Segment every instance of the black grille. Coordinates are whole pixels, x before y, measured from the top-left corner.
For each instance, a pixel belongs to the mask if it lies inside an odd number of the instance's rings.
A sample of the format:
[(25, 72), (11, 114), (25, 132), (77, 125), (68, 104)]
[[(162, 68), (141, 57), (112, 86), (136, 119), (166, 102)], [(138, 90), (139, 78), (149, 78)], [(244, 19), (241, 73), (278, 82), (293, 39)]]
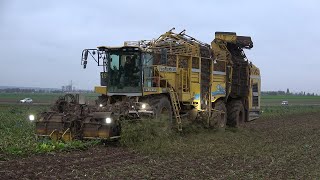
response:
[(258, 92), (258, 84), (253, 84), (252, 89), (253, 92)]
[(253, 96), (252, 99), (252, 106), (259, 106), (259, 96)]

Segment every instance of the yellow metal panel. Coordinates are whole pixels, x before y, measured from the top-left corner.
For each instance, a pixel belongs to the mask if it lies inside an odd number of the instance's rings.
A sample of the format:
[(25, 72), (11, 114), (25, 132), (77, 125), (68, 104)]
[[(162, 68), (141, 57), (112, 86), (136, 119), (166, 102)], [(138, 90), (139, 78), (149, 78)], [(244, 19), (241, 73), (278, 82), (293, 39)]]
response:
[(258, 105), (257, 109), (260, 109), (261, 104), (260, 104), (261, 102), (260, 103), (261, 97), (261, 79), (260, 72), (259, 68), (252, 64), (250, 64), (250, 88), (248, 100), (249, 102), (249, 109), (253, 109), (253, 105), (252, 103), (253, 99), (252, 95), (253, 96), (252, 88), (253, 84), (258, 84), (258, 94), (259, 98)]
[(212, 83), (211, 92), (211, 101), (214, 102), (221, 97), (225, 97), (226, 93), (225, 88), (226, 85), (225, 82), (214, 82)]
[(219, 39), (224, 41), (229, 42), (235, 43), (237, 38), (237, 37), (236, 33), (226, 33), (220, 32), (222, 33), (216, 33), (215, 36), (216, 39)]
[(261, 89), (260, 76), (254, 76), (254, 78), (251, 78), (250, 83), (249, 95), (248, 99), (249, 103), (249, 109), (253, 109), (253, 105), (252, 102), (253, 98), (251, 97), (253, 97), (253, 93), (252, 88), (253, 84), (258, 84), (258, 93), (259, 99), (258, 104), (259, 106), (256, 108), (260, 109), (261, 104), (260, 104), (261, 102), (260, 103), (261, 97)]
[(182, 96), (181, 101), (184, 102), (191, 102), (193, 97), (190, 93), (182, 93)]
[[(161, 72), (159, 73), (162, 78), (162, 79), (167, 80), (169, 84), (174, 85), (178, 84), (176, 81), (176, 72)], [(180, 69), (175, 70), (178, 72), (179, 70)], [(177, 88), (176, 86), (175, 88)]]
[(200, 83), (200, 73), (193, 72), (191, 75), (191, 82), (194, 83)]
[(144, 87), (143, 90), (143, 95), (144, 95), (159, 94), (163, 92), (161, 87)]
[(193, 103), (198, 110), (202, 109), (201, 108), (200, 101), (200, 83), (191, 83), (191, 89), (190, 93), (192, 94), (194, 99), (193, 98)]
[(214, 75), (213, 78), (213, 82), (224, 82), (225, 84), (225, 78), (226, 80), (225, 75)]
[(107, 93), (107, 87), (105, 86), (95, 86), (95, 90), (93, 90), (97, 93), (106, 95)]

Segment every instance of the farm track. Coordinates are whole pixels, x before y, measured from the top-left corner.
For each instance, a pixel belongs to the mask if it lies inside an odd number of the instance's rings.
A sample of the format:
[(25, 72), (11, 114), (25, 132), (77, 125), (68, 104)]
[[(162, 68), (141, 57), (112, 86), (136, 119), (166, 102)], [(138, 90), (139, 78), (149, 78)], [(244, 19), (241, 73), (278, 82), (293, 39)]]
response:
[(43, 102), (35, 103), (31, 103), (29, 104), (23, 103), (12, 102), (8, 101), (10, 102), (6, 101), (1, 101), (0, 104), (5, 105), (9, 105), (24, 106), (39, 106), (43, 105), (41, 106), (45, 105), (48, 106), (53, 104), (51, 103)]
[[(97, 146), (84, 151), (62, 152), (38, 155), (34, 155), (23, 158), (14, 158), (7, 161), (0, 162), (0, 179), (118, 179), (148, 179), (152, 178), (161, 179), (206, 179), (210, 178), (219, 179), (254, 179), (258, 178), (269, 179), (285, 179), (290, 178), (301, 179), (320, 178), (320, 112), (316, 113), (312, 113), (268, 119), (264, 118), (246, 124), (245, 130), (247, 133), (243, 137), (249, 138), (240, 145), (239, 150), (233, 150), (229, 152), (222, 152), (223, 149), (215, 149), (209, 144), (212, 139), (200, 140), (196, 142), (198, 145), (195, 150), (191, 149), (191, 154), (186, 150), (178, 151), (174, 154), (161, 156), (153, 155), (148, 155), (134, 152), (126, 148), (114, 146)], [(220, 145), (232, 149), (237, 142), (224, 140), (225, 144)], [(251, 132), (254, 137), (249, 137)]]
[(0, 97), (0, 104), (3, 105), (10, 105), (25, 106), (34, 106), (45, 105), (49, 105), (53, 104), (53, 101), (46, 100), (38, 101), (31, 103), (20, 103), (19, 100), (15, 99), (11, 99), (7, 98), (9, 99), (2, 98), (2, 100)]

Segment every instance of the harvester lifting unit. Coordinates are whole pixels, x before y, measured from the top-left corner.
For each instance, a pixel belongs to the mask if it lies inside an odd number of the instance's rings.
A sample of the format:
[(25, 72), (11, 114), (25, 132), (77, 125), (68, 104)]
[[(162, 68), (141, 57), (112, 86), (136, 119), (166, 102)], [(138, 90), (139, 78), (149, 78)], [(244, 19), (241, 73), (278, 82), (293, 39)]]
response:
[(86, 69), (89, 56), (93, 58), (103, 70), (100, 74), (101, 84), (95, 87), (95, 92), (101, 94), (95, 105), (90, 105), (80, 102), (79, 97), (70, 94), (60, 98), (52, 108), (52, 111), (41, 113), (36, 119), (36, 132), (38, 136), (49, 136), (54, 139), (109, 139), (121, 137), (121, 122), (128, 120), (140, 120), (147, 116), (153, 119), (165, 119), (171, 127), (175, 127), (180, 131), (191, 122), (201, 122), (207, 126), (223, 129), (228, 125), (234, 127), (240, 127), (244, 122), (258, 118), (260, 113), (260, 70), (250, 62), (244, 53), (244, 49), (251, 49), (253, 45), (251, 37), (239, 36), (231, 32), (215, 32), (215, 38), (210, 45), (202, 42), (190, 36), (185, 34), (185, 30), (179, 33), (174, 33), (172, 29), (153, 40), (129, 41), (118, 47), (101, 46), (96, 49), (83, 49), (81, 63)]

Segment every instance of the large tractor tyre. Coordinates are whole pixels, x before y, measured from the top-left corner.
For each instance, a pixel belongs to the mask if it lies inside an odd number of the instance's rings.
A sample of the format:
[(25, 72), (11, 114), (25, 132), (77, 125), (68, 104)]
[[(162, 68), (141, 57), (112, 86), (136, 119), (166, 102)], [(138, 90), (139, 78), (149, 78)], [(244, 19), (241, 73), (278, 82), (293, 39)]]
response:
[(226, 127), (227, 123), (227, 109), (224, 101), (220, 100), (216, 101), (213, 108), (218, 111), (214, 111), (213, 114), (213, 118), (216, 120), (212, 120), (213, 122), (213, 124), (212, 125), (210, 121), (210, 125), (219, 129), (220, 130), (224, 131)]
[(227, 119), (227, 125), (231, 126), (232, 127), (240, 127), (244, 124), (245, 120), (245, 110), (243, 104), (240, 100), (235, 100), (233, 101), (232, 101), (228, 104), (227, 109), (228, 114)]
[(172, 113), (173, 115), (171, 104), (168, 98), (167, 97), (163, 97), (159, 99), (159, 100), (155, 105), (155, 111), (156, 119), (161, 121), (165, 121), (169, 123), (171, 125), (173, 124), (173, 120)]

